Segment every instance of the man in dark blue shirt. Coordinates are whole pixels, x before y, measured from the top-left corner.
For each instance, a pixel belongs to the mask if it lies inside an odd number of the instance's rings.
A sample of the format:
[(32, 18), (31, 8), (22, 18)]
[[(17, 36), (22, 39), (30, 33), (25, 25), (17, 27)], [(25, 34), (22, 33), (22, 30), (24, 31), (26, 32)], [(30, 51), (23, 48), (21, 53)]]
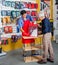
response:
[[(47, 16), (46, 15), (49, 15), (45, 12), (38, 13), (41, 14), (39, 16), (42, 21), (42, 27), (43, 39), (43, 59), (37, 63), (47, 63), (47, 58), (49, 53), (49, 57), (48, 61), (53, 62), (54, 62), (54, 57), (53, 50), (51, 42), (51, 27), (50, 22)], [(45, 14), (45, 13), (46, 13), (47, 14)]]
[(49, 19), (46, 17), (42, 20), (42, 33), (45, 34), (51, 32), (51, 27)]

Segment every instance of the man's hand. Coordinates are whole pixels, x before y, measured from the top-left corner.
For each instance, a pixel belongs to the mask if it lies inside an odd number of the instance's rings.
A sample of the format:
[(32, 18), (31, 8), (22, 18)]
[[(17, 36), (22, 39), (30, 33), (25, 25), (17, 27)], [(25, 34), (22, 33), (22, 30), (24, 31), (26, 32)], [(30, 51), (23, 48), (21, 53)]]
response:
[(43, 31), (39, 31), (38, 34), (40, 35), (42, 32)]

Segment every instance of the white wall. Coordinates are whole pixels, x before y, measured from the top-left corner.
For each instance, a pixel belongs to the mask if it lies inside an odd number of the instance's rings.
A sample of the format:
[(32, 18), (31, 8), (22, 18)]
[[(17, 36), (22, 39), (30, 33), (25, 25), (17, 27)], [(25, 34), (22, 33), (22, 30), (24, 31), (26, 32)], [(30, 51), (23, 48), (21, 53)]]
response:
[(58, 36), (58, 20), (56, 18), (58, 17), (57, 12), (57, 7), (58, 5), (55, 5), (55, 0), (53, 0), (53, 13), (54, 25), (55, 31), (54, 29), (54, 34), (55, 38), (57, 34)]

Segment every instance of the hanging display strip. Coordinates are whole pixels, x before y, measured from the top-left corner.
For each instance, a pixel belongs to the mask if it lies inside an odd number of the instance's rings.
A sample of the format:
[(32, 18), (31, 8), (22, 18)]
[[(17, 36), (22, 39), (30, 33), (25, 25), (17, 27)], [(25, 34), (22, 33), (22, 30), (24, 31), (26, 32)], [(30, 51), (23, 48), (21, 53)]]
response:
[(14, 10), (14, 8), (10, 7), (2, 6), (1, 10)]
[(2, 26), (4, 27), (7, 26), (11, 26), (15, 27), (17, 25), (14, 23), (10, 24), (6, 24)]
[(8, 1), (18, 1), (29, 2), (34, 2), (35, 4), (36, 0), (5, 0)]
[(11, 7), (8, 7), (4, 6), (3, 8), (3, 5), (1, 10), (9, 10), (20, 11), (24, 9), (24, 10), (29, 11), (36, 10), (36, 8), (32, 9), (24, 8), (20, 9), (16, 9)]
[(3, 35), (0, 36), (3, 37), (11, 38), (12, 35), (16, 35), (21, 36), (22, 33), (20, 32), (18, 33), (13, 33), (7, 34), (3, 33)]

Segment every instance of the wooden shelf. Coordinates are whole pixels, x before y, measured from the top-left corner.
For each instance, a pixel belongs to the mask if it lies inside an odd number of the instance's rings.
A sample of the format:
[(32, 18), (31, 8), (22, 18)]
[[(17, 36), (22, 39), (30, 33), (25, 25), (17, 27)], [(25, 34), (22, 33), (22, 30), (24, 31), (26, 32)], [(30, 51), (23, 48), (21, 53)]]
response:
[(24, 39), (33, 39), (38, 37), (32, 36), (28, 36), (30, 37), (26, 36), (23, 36)]
[(27, 37), (29, 36), (23, 36), (24, 39), (31, 39), (41, 37), (43, 37), (43, 35), (38, 35), (38, 37), (33, 36)]
[(34, 56), (24, 57), (24, 61), (27, 63), (28, 62), (36, 62), (41, 60), (42, 58), (42, 56), (38, 55), (40, 56)]
[(26, 47), (24, 48), (23, 46), (23, 50), (26, 51), (37, 50), (39, 50), (43, 48), (40, 46), (37, 47), (35, 46), (30, 47), (32, 46), (28, 47)]

